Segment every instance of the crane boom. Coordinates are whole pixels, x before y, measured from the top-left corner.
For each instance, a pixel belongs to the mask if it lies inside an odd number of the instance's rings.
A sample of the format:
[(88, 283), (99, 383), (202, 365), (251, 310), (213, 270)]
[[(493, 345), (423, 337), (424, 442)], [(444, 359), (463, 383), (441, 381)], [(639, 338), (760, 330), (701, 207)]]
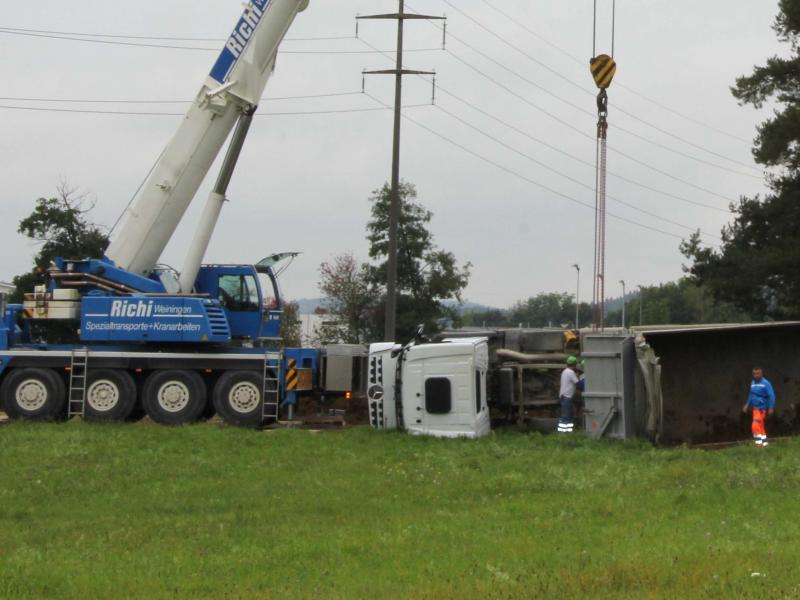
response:
[(227, 138), (240, 116), (251, 112), (257, 105), (273, 69), (278, 47), (297, 14), (307, 7), (309, 0), (251, 0), (248, 4), (187, 114), (153, 170), (135, 203), (128, 211), (126, 222), (105, 253), (118, 267), (137, 274), (147, 275), (153, 270)]

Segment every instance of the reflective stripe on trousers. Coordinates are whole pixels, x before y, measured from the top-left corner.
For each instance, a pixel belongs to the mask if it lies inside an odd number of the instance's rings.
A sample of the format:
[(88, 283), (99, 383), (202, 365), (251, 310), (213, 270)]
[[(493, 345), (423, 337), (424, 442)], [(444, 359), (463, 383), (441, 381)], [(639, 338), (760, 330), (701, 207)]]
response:
[(764, 422), (767, 414), (767, 410), (753, 409), (752, 424), (751, 428), (752, 430), (754, 440), (756, 445), (762, 447), (768, 445), (767, 437)]
[(560, 405), (561, 409), (559, 422), (557, 431), (560, 433), (571, 433), (574, 427), (573, 418), (573, 398), (565, 396), (560, 396)]

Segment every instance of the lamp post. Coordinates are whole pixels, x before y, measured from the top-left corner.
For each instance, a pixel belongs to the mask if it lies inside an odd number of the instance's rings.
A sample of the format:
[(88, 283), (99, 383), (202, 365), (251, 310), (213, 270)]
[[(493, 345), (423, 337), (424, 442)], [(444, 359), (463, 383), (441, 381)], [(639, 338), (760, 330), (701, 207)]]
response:
[(580, 302), (579, 298), (580, 282), (580, 266), (577, 264), (573, 264), (572, 267), (575, 268), (577, 273), (576, 278), (576, 309), (575, 326), (576, 330), (579, 330), (579, 320)]
[(643, 287), (640, 285), (638, 285), (639, 293), (639, 325), (642, 326), (643, 322)]
[(623, 301), (622, 310), (622, 328), (625, 329), (625, 325), (626, 319), (625, 320), (626, 312), (626, 285), (624, 280), (620, 280), (619, 282), (622, 286), (622, 297)]

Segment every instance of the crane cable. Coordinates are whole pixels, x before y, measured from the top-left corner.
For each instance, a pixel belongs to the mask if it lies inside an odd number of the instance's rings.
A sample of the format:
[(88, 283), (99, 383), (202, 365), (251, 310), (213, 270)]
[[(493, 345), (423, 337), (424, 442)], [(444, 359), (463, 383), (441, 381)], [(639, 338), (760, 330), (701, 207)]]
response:
[(597, 97), (597, 108), (598, 114), (596, 152), (596, 185), (594, 269), (593, 284), (593, 329), (602, 331), (604, 327), (605, 303), (606, 205), (608, 102), (607, 87), (609, 87), (616, 72), (616, 64), (614, 60), (616, 0), (612, 0), (612, 26), (611, 55), (603, 54), (597, 55), (597, 0), (594, 0), (593, 23), (593, 50), (590, 62), (590, 70), (596, 85), (600, 90)]

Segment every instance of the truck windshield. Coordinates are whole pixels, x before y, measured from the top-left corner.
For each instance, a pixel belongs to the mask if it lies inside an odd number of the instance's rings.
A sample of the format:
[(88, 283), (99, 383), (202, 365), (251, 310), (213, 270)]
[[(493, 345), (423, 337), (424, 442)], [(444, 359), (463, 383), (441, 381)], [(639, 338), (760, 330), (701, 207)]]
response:
[(255, 311), (259, 310), (259, 305), (258, 288), (255, 279), (252, 275), (223, 275), (219, 277), (218, 298), (220, 302), (227, 310), (236, 311)]

